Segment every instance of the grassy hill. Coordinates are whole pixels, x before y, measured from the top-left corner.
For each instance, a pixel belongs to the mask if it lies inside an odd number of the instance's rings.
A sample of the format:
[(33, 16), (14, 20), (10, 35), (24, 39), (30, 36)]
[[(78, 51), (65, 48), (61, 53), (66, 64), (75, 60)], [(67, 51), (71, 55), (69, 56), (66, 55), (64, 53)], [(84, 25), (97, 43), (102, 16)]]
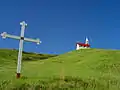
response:
[[(5, 90), (9, 90), (11, 88), (14, 90), (19, 90), (14, 88), (27, 88), (24, 90), (41, 90), (40, 87), (43, 90), (57, 90), (61, 88), (68, 88), (68, 87), (74, 90), (75, 90), (75, 88), (78, 90), (120, 90), (120, 51), (116, 50), (93, 49), (89, 49), (83, 50), (73, 51), (57, 56), (57, 55), (37, 54), (24, 52), (23, 54), (22, 69), (22, 78), (18, 80), (15, 78), (16, 72), (17, 52), (19, 51), (15, 50), (0, 49), (0, 79), (1, 83), (0, 87), (3, 88), (8, 88)], [(30, 89), (33, 88), (35, 89)]]

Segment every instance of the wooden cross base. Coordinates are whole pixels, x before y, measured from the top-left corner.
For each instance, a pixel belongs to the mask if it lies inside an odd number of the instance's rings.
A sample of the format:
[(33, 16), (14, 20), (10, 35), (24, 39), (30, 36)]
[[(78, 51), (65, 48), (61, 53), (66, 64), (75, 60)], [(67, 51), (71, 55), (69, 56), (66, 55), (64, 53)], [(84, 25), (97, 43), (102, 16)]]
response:
[(20, 78), (20, 73), (17, 73), (16, 76), (16, 78)]

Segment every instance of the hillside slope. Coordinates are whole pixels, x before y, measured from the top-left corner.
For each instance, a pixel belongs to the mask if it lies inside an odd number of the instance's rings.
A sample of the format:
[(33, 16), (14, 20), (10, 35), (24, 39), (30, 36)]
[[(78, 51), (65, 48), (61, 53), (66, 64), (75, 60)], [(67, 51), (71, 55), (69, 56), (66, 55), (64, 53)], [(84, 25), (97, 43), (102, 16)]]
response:
[[(79, 77), (85, 80), (94, 79), (96, 80), (103, 85), (104, 83), (107, 88), (108, 83), (110, 83), (110, 86), (108, 86), (112, 88), (108, 90), (116, 89), (114, 90), (119, 90), (120, 82), (120, 51), (116, 50), (112, 50), (94, 49), (88, 49), (84, 50), (72, 51), (58, 56), (49, 58), (44, 60), (39, 60), (38, 56), (37, 56), (34, 54), (28, 54), (28, 56), (24, 55), (23, 57), (23, 61), (25, 57), (28, 58), (37, 58), (37, 60), (28, 60), (23, 62), (22, 65), (22, 75), (29, 78), (30, 79), (39, 79), (51, 77), (62, 77), (64, 78), (66, 76)], [(15, 51), (11, 51), (12, 55), (10, 54), (9, 56), (8, 52), (7, 52), (3, 50), (1, 51), (0, 49), (0, 79), (8, 80), (15, 79), (16, 65), (14, 62), (16, 59), (17, 52)]]
[[(91, 76), (99, 77), (99, 76), (103, 75), (107, 77), (110, 75), (113, 77), (119, 76), (120, 60), (120, 51), (112, 50), (108, 50), (94, 49), (91, 49), (87, 50), (82, 50), (70, 52), (56, 57), (50, 58), (44, 61), (28, 62), (26, 62), (22, 65), (24, 66), (23, 69), (26, 73), (27, 71), (29, 72), (29, 70), (26, 69), (28, 69), (32, 70), (33, 69), (37, 69), (31, 73), (38, 73), (35, 75), (40, 76), (47, 76), (60, 75), (61, 72), (68, 76), (77, 76), (88, 77), (88, 75)], [(30, 74), (28, 75), (28, 74), (23, 72), (26, 76), (30, 76)]]
[[(12, 49), (0, 49), (0, 79), (6, 79), (9, 78), (7, 79), (11, 78), (11, 75), (13, 78), (16, 72), (17, 60), (18, 53), (18, 50)], [(59, 56), (57, 55), (44, 54), (40, 54), (28, 52), (23, 51), (22, 62), (22, 64), (26, 62), (26, 64), (29, 60), (29, 62), (36, 61), (44, 60), (49, 58)]]

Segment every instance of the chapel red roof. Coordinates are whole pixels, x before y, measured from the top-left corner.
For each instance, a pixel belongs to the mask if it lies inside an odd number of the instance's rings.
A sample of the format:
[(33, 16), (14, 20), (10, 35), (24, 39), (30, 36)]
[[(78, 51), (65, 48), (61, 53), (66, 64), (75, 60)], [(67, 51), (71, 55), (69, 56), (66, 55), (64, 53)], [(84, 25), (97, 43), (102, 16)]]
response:
[(90, 47), (90, 45), (89, 44), (81, 43), (76, 43), (79, 45), (85, 47)]

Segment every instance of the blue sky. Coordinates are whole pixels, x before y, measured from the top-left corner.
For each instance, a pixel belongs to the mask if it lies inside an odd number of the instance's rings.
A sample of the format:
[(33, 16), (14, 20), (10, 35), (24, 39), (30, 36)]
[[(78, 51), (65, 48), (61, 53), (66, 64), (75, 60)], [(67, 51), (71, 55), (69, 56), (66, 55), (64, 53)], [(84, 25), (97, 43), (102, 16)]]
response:
[[(120, 49), (120, 40), (119, 42), (120, 34), (119, 36), (120, 30), (120, 0), (0, 0), (0, 33), (1, 33), (5, 31), (10, 34), (19, 35), (20, 35), (20, 25), (19, 23), (23, 20), (27, 22), (28, 26), (25, 31), (25, 37), (34, 38), (40, 38), (42, 42), (40, 45), (36, 45), (36, 43), (25, 42), (24, 45), (24, 49), (25, 51), (42, 53), (55, 54), (60, 54), (68, 52), (72, 50), (75, 50), (75, 44), (77, 41), (84, 42), (86, 36), (88, 36), (89, 40), (90, 40), (91, 48), (95, 48), (116, 49)], [(18, 49), (19, 44), (19, 40), (8, 39), (4, 39), (0, 38), (0, 48), (14, 48)]]

